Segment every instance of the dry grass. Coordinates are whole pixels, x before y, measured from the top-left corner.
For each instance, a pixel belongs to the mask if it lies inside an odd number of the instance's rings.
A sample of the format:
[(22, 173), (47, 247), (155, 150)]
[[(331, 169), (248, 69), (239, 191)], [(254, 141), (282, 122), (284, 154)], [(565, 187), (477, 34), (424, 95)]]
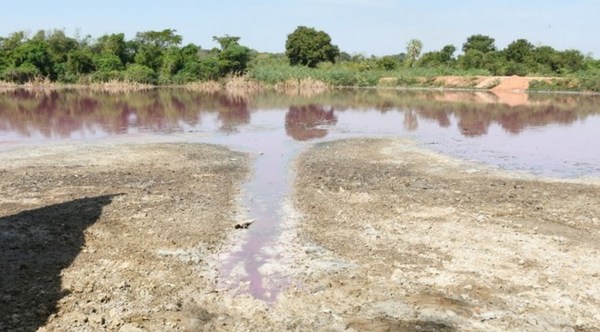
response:
[(16, 89), (20, 86), (16, 84), (15, 83), (3, 81), (0, 81), (0, 92), (9, 91), (11, 91)]
[(332, 87), (328, 84), (324, 82), (311, 78), (303, 78), (301, 79), (289, 79), (284, 82), (275, 84), (274, 88), (276, 92), (284, 93), (290, 95), (311, 96), (315, 95), (329, 91)]
[(153, 85), (145, 84), (133, 82), (116, 80), (111, 80), (107, 82), (93, 83), (88, 85), (76, 86), (99, 92), (116, 93), (122, 93), (139, 91), (148, 90), (156, 87)]
[(196, 82), (193, 82), (183, 85), (184, 88), (189, 90), (192, 91), (205, 92), (203, 93), (213, 94), (219, 92), (223, 90), (223, 88), (222, 84), (216, 81), (200, 81)]
[(266, 89), (265, 85), (257, 81), (248, 78), (244, 76), (229, 76), (220, 81), (193, 82), (184, 85), (184, 88), (194, 91), (198, 91), (211, 94), (218, 93), (225, 93), (232, 96), (238, 96), (245, 97), (265, 90)]
[[(332, 90), (332, 86), (322, 81), (311, 78), (292, 79), (272, 85), (266, 84), (250, 78), (246, 76), (234, 75), (219, 81), (194, 82), (185, 84), (182, 87), (188, 90), (201, 92), (210, 94), (223, 93), (236, 97), (247, 97), (260, 92), (271, 90), (289, 95), (311, 96)], [(0, 82), (0, 91), (6, 91), (20, 88), (31, 90), (85, 89), (97, 92), (112, 93), (123, 93), (147, 90), (155, 88), (157, 86), (133, 82), (116, 80), (112, 80), (107, 82), (83, 84), (64, 84), (52, 82), (48, 78), (39, 77), (32, 81), (22, 84), (17, 84), (9, 82)]]
[(71, 89), (75, 89), (90, 90), (98, 92), (115, 93), (122, 93), (146, 90), (155, 88), (154, 85), (143, 84), (134, 82), (114, 80), (105, 82), (86, 84), (65, 84), (53, 82), (47, 78), (41, 77), (36, 77), (35, 79), (23, 84), (16, 84), (16, 83), (0, 81), (0, 91), (7, 91), (16, 89), (37, 90), (48, 90)]
[(249, 79), (248, 77), (244, 76), (235, 75), (226, 77), (224, 81), (224, 89), (227, 94), (234, 96), (241, 96), (239, 97), (249, 96), (265, 90), (265, 85), (255, 80)]

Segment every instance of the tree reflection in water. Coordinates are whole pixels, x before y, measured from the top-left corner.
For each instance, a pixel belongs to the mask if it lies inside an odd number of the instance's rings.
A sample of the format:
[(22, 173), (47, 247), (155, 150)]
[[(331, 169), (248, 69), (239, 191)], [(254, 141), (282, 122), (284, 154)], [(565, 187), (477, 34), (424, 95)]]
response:
[(221, 131), (228, 132), (236, 132), (238, 126), (250, 123), (251, 118), (250, 111), (248, 107), (248, 103), (246, 98), (239, 96), (232, 96), (222, 95), (218, 97), (218, 118), (222, 124)]
[(285, 118), (285, 127), (287, 135), (298, 141), (304, 141), (312, 139), (321, 138), (325, 137), (329, 131), (321, 126), (328, 125), (332, 125), (337, 123), (337, 118), (334, 114), (334, 109), (330, 107), (327, 111), (322, 105), (308, 105), (304, 106), (290, 106)]
[(238, 132), (240, 126), (250, 124), (253, 111), (288, 109), (283, 123), (273, 123), (274, 126), (284, 126), (287, 134), (295, 140), (303, 141), (325, 137), (328, 133), (327, 126), (337, 124), (339, 116), (343, 120), (345, 112), (402, 112), (404, 129), (408, 131), (419, 131), (419, 120), (434, 120), (440, 128), (450, 128), (454, 119), (456, 128), (463, 136), (472, 137), (486, 135), (491, 124), (499, 124), (507, 133), (518, 134), (527, 128), (558, 124), (569, 125), (599, 112), (600, 97), (592, 96), (548, 96), (534, 95), (527, 97), (528, 104), (509, 105), (497, 102), (496, 97), (480, 92), (476, 93), (410, 92), (387, 92), (383, 95), (370, 91), (336, 91), (310, 98), (294, 98), (283, 95), (236, 96), (221, 94), (207, 94), (179, 89), (157, 89), (149, 91), (119, 94), (99, 93), (83, 90), (30, 91), (20, 90), (0, 93), (0, 135), (7, 135), (12, 138), (34, 138), (69, 139), (75, 137), (93, 138), (137, 132), (154, 132), (165, 133), (182, 131), (188, 128), (201, 126), (203, 117), (213, 113), (218, 123), (218, 130), (230, 133)]

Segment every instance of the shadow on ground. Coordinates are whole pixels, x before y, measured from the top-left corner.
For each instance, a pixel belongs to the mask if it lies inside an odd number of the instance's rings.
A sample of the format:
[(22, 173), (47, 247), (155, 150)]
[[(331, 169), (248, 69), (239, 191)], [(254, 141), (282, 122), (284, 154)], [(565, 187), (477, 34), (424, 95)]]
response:
[(113, 198), (119, 195), (104, 195), (95, 197), (78, 199), (71, 201), (22, 212), (11, 216), (0, 217), (0, 331), (34, 331), (45, 323), (48, 317), (56, 311), (58, 301), (66, 294), (61, 291), (61, 270), (69, 266), (79, 253), (85, 243), (84, 230), (98, 220), (102, 213), (103, 207), (111, 203)]

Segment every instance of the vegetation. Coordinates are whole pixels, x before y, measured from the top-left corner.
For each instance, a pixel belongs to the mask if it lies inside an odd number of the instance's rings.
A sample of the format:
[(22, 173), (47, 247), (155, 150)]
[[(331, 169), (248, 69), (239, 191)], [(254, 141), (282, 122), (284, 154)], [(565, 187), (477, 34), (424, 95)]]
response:
[(433, 86), (440, 84), (434, 77), (448, 75), (523, 75), (562, 78), (554, 81), (540, 80), (532, 85), (532, 89), (581, 90), (600, 91), (600, 61), (575, 50), (556, 50), (549, 46), (536, 46), (524, 39), (517, 39), (503, 49), (498, 49), (493, 38), (479, 34), (468, 37), (458, 54), (455, 45), (446, 45), (439, 50), (422, 53), (423, 43), (415, 38), (407, 43), (405, 53), (369, 57), (340, 51), (327, 33), (309, 27), (301, 26), (289, 34), (285, 46), (285, 54), (260, 53), (240, 44), (240, 37), (216, 35), (213, 39), (218, 47), (206, 49), (194, 44), (182, 45), (182, 37), (172, 29), (139, 32), (129, 41), (123, 33), (103, 35), (95, 39), (89, 36), (83, 38), (66, 36), (63, 30), (41, 31), (31, 35), (18, 31), (0, 39), (0, 81), (19, 84), (35, 81), (88, 84), (123, 81), (145, 84), (163, 85), (213, 81), (226, 77), (240, 75), (271, 85), (300, 86), (300, 81), (311, 82), (319, 81), (334, 86), (418, 85)]
[(55, 82), (68, 83), (82, 83), (105, 82), (116, 80), (153, 84), (180, 84), (193, 81), (212, 80), (231, 74), (244, 74), (250, 58), (251, 50), (239, 44), (239, 37), (213, 37), (220, 47), (205, 51), (199, 46), (192, 44), (181, 46), (182, 38), (175, 30), (167, 29), (162, 31), (147, 31), (137, 33), (133, 40), (126, 40), (123, 33), (102, 36), (95, 40), (90, 37), (76, 38), (66, 36), (62, 30), (40, 31), (30, 38), (23, 32), (17, 32), (0, 39), (0, 79), (21, 84), (43, 77)]
[(313, 28), (301, 26), (288, 36), (285, 47), (287, 56), (291, 65), (301, 65), (313, 68), (323, 61), (335, 62), (336, 57), (340, 54), (337, 46), (331, 44), (331, 39), (329, 35), (322, 31), (318, 31)]

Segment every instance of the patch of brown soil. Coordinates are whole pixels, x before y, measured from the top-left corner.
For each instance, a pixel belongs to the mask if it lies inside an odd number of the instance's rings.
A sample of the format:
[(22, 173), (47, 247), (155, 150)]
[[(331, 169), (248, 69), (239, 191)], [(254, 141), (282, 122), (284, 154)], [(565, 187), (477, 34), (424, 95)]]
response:
[(492, 88), (491, 90), (495, 92), (504, 91), (520, 92), (524, 92), (528, 89), (531, 78), (526, 77), (514, 76), (508, 77), (502, 77), (499, 84)]

